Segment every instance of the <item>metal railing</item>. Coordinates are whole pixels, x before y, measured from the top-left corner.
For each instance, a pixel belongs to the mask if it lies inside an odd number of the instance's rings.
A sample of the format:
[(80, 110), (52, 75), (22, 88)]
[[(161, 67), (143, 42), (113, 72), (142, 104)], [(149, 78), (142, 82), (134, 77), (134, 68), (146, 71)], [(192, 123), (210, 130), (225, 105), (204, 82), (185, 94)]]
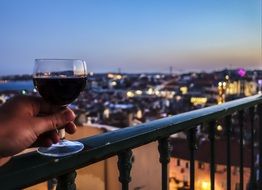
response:
[(169, 152), (169, 144), (168, 140), (170, 135), (183, 131), (189, 131), (188, 137), (190, 153), (190, 189), (195, 190), (195, 165), (194, 167), (195, 154), (196, 132), (195, 127), (200, 124), (208, 124), (210, 145), (210, 189), (215, 190), (215, 167), (216, 163), (215, 156), (215, 125), (217, 120), (224, 119), (226, 128), (227, 154), (227, 190), (231, 189), (231, 132), (232, 116), (238, 114), (240, 133), (239, 141), (240, 151), (240, 176), (239, 174), (240, 189), (244, 190), (243, 179), (243, 117), (244, 111), (249, 110), (251, 129), (251, 174), (249, 183), (250, 189), (262, 189), (262, 156), (259, 157), (259, 176), (257, 180), (255, 176), (254, 123), (254, 117), (258, 114), (259, 128), (259, 150), (258, 154), (262, 155), (262, 98), (258, 95), (232, 101), (222, 104), (184, 113), (170, 117), (153, 121), (134, 127), (130, 127), (78, 140), (85, 145), (84, 150), (79, 153), (65, 157), (57, 158), (45, 157), (33, 152), (14, 157), (9, 163), (0, 168), (0, 179), (1, 189), (17, 189), (27, 187), (52, 178), (57, 177), (58, 181), (57, 189), (76, 189), (75, 181), (75, 170), (92, 164), (118, 154), (119, 181), (121, 182), (123, 190), (127, 190), (131, 179), (130, 174), (132, 164), (131, 160), (133, 148), (139, 147), (154, 141), (158, 141), (159, 145), (160, 161), (162, 165), (162, 190), (168, 189), (168, 175), (167, 170), (170, 157)]

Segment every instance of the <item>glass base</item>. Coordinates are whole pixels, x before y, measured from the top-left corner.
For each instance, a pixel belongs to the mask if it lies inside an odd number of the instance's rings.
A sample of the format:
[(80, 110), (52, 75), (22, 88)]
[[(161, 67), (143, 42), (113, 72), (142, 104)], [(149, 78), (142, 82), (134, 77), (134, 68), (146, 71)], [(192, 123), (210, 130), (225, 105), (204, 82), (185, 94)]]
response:
[(53, 146), (47, 147), (39, 147), (37, 151), (40, 154), (45, 156), (56, 157), (60, 157), (67, 156), (73, 154), (74, 154), (81, 151), (84, 147), (85, 146), (81, 143), (76, 141), (70, 141), (63, 139), (65, 140), (61, 140), (57, 143), (52, 145)]

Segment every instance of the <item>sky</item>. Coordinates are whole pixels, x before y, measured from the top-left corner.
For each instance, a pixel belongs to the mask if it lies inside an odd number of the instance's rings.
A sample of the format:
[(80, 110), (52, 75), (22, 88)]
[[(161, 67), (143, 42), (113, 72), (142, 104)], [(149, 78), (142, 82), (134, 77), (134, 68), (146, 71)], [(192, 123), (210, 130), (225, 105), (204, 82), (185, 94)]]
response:
[(199, 71), (209, 71), (227, 68), (232, 69), (242, 67), (246, 69), (262, 69), (261, 42), (261, 0), (157, 0), (120, 0), (0, 0), (0, 75), (19, 74), (28, 74), (32, 73), (35, 58), (76, 58), (86, 60), (89, 72), (131, 72), (168, 72), (171, 66), (174, 72)]

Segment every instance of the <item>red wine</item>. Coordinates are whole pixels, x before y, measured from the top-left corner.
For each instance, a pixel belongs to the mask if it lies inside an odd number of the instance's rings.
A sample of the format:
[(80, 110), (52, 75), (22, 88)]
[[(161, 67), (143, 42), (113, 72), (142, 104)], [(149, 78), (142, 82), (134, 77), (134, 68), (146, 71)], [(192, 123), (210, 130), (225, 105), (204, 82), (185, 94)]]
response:
[(86, 78), (84, 77), (76, 77), (74, 78), (34, 78), (33, 81), (35, 86), (40, 94), (44, 99), (46, 101), (51, 104), (58, 105), (66, 105), (70, 103), (75, 100), (83, 89), (85, 88), (86, 84)]

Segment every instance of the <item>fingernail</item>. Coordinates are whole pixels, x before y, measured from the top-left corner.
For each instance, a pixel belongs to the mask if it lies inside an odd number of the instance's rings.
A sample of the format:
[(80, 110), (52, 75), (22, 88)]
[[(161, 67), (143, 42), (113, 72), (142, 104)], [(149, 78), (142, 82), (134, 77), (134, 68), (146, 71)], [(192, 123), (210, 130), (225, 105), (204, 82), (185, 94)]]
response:
[(71, 110), (66, 110), (63, 114), (64, 117), (66, 121), (73, 121), (75, 119), (75, 115), (74, 112), (70, 111)]

